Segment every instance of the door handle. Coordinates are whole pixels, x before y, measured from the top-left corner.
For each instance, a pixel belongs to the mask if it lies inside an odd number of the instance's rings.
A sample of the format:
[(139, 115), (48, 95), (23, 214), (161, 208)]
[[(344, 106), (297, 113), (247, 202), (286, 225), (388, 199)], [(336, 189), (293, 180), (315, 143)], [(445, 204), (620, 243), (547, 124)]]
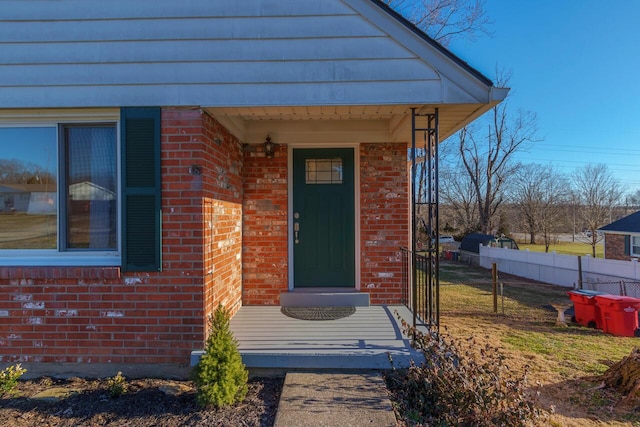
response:
[(294, 222), (294, 243), (297, 244), (299, 243), (299, 234), (300, 226), (299, 222)]

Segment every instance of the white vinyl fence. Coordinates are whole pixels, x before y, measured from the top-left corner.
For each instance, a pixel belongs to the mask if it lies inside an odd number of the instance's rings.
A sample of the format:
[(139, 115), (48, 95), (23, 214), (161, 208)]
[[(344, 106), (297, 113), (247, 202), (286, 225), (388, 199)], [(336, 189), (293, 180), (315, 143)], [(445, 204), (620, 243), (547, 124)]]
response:
[[(480, 266), (484, 268), (491, 268), (493, 262), (497, 264), (498, 271), (551, 284), (572, 288), (578, 287), (579, 281), (579, 256), (535, 252), (480, 246)], [(640, 266), (637, 260), (625, 261), (594, 258), (588, 255), (581, 256), (582, 278), (582, 288), (596, 290), (619, 295), (626, 295), (640, 298)]]

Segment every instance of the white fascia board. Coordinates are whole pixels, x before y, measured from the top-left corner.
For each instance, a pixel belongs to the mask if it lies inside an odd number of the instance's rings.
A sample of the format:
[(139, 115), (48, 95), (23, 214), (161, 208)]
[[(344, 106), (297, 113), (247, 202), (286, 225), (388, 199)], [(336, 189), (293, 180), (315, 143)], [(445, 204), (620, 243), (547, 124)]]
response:
[(495, 87), (492, 87), (490, 93), (490, 102), (502, 102), (507, 96), (510, 90), (510, 88)]
[(604, 230), (597, 230), (600, 232), (604, 234), (626, 235), (634, 236), (640, 236), (640, 231), (636, 232), (624, 231)]
[[(459, 64), (441, 52), (414, 33), (403, 24), (386, 13), (379, 7), (369, 0), (341, 0), (350, 6), (382, 31), (388, 34), (405, 48), (410, 50), (438, 72), (461, 90), (467, 93), (470, 98), (467, 102), (488, 103), (499, 99), (492, 99), (493, 94), (490, 86), (479, 79)], [(443, 95), (442, 103), (449, 103)]]

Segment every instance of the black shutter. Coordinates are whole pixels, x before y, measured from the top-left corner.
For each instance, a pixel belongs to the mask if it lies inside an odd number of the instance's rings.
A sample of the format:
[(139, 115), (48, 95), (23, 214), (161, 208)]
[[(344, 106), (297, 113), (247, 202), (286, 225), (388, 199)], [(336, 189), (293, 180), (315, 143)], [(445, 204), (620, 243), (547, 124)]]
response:
[(630, 235), (625, 235), (624, 238), (624, 254), (628, 256), (630, 255), (631, 251), (631, 242)]
[(122, 186), (123, 190), (122, 206), (123, 210), (122, 218), (123, 258), (122, 267), (124, 271), (161, 271), (161, 184), (160, 159), (160, 108), (122, 108), (121, 115)]

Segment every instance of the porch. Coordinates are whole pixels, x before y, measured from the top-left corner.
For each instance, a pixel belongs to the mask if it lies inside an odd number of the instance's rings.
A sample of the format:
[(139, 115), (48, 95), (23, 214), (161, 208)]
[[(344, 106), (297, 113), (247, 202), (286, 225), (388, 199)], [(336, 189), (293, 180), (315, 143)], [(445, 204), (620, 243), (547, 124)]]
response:
[[(389, 355), (396, 366), (408, 366), (412, 360), (419, 364), (423, 357), (421, 353), (411, 348), (409, 340), (402, 334), (401, 325), (396, 313), (409, 322), (412, 317), (411, 313), (406, 307), (399, 305), (375, 305), (377, 306), (357, 307), (355, 313), (342, 319), (315, 321), (294, 319), (283, 314), (280, 306), (243, 306), (231, 321), (231, 328), (238, 342), (243, 361), (251, 371), (325, 369), (355, 370), (390, 369)], [(196, 363), (202, 352), (193, 352), (192, 363)]]

